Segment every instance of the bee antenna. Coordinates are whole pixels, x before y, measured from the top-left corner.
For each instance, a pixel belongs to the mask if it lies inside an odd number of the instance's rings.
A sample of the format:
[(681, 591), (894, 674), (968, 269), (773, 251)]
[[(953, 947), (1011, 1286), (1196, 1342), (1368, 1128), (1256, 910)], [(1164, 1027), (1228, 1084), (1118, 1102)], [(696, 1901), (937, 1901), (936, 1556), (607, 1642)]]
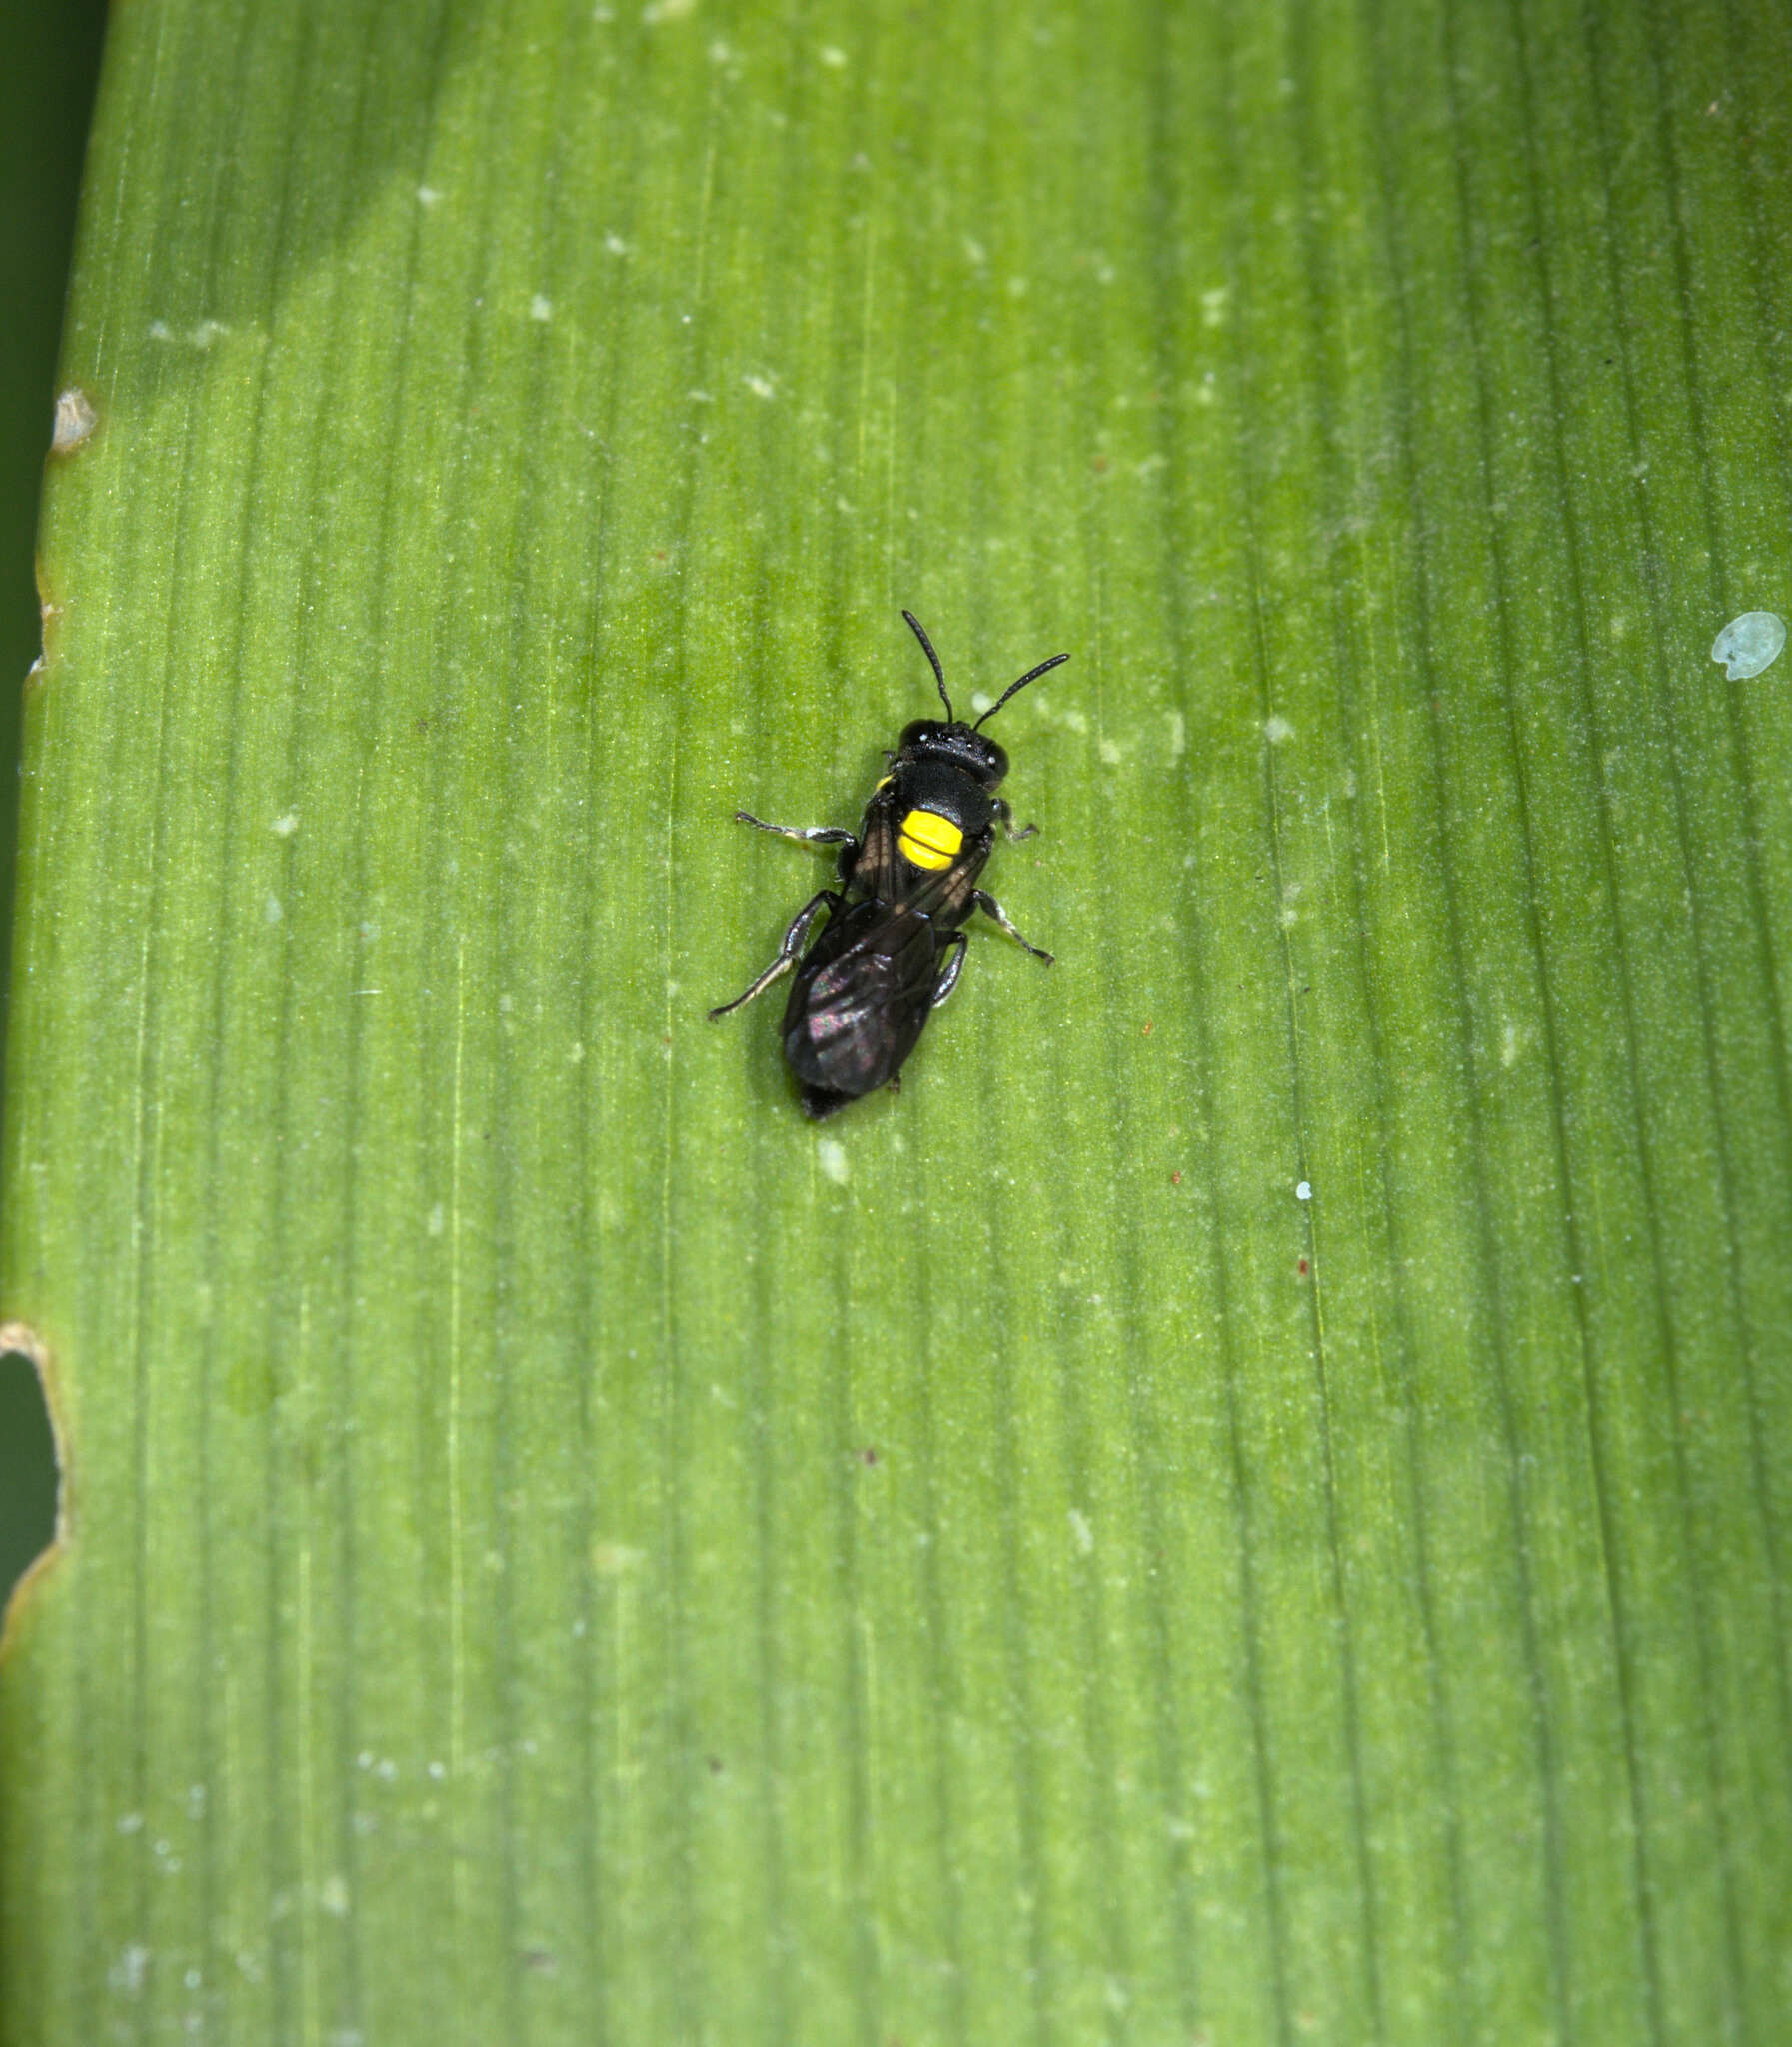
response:
[(979, 729), (982, 724), (1023, 688), (1070, 658), (1068, 653), (1059, 653), (1045, 660), (1024, 674), (1007, 688), (996, 702), (976, 720), (973, 730)]
[(955, 716), (946, 691), (941, 664), (924, 629), (912, 613), (904, 609), (902, 615), (928, 658), (936, 677), (939, 693), (944, 704), (948, 722), (955, 722)]

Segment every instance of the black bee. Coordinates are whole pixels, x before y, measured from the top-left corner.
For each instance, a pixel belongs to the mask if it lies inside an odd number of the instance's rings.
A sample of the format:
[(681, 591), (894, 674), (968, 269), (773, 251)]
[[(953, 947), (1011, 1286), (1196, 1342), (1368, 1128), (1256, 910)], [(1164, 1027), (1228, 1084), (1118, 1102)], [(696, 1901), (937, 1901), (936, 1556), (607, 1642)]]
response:
[[(1007, 755), (978, 728), (1017, 692), (1070, 657), (1058, 653), (1021, 676), (973, 726), (955, 719), (938, 658), (918, 620), (903, 611), (935, 674), (947, 721), (920, 720), (907, 725), (866, 809), (860, 836), (841, 828), (787, 828), (738, 811), (736, 820), (803, 843), (840, 847), (838, 888), (819, 891), (792, 920), (776, 958), (740, 997), (708, 1013), (718, 1019), (754, 999), (782, 975), (797, 969), (783, 1022), (784, 1051), (799, 1083), (805, 1114), (818, 1120), (886, 1084), (895, 1085), (928, 1019), (956, 985), (968, 944), (962, 926), (975, 907), (1047, 966), (1053, 956), (1027, 943), (992, 896), (976, 886), (1000, 825), (1011, 843), (1033, 836), (1036, 826), (1013, 830), (1009, 805), (995, 792), (1007, 773)], [(830, 918), (813, 946), (803, 951), (811, 926), (825, 907)]]

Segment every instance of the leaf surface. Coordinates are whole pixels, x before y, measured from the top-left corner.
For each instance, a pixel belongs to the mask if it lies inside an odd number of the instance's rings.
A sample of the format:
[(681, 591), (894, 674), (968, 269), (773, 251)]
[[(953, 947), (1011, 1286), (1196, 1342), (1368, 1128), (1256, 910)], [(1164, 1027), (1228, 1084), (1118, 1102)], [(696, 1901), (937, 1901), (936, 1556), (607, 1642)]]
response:
[[(1770, 7), (1340, 6), (849, 11), (145, 0), (114, 15), (63, 369), (98, 421), (53, 475), (43, 542), (51, 659), (30, 695), (4, 1212), (4, 1305), (48, 1347), (68, 1435), (71, 1541), (11, 1613), (0, 1714), (5, 2037), (347, 2041), (1765, 2040), (1792, 1966), (1792, 1664), (1789, 1660), (1792, 731), (1784, 668), (1732, 684), (1707, 651), (1737, 612), (1788, 611), (1786, 20)], [(801, 1121), (777, 1056), (777, 998), (713, 1026), (827, 868), (729, 818), (852, 824), (898, 729), (932, 702), (900, 606), (929, 626), (961, 702), (1069, 649), (1000, 719), (1016, 813), (1043, 828), (987, 876), (1050, 972), (986, 929), (903, 1080), (818, 1131)]]

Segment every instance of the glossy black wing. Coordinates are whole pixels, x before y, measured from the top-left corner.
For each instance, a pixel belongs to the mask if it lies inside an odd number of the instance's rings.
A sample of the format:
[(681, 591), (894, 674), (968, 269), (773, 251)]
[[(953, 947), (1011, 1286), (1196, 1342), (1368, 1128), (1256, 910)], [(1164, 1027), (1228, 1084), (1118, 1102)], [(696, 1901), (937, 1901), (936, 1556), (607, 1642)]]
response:
[(901, 1068), (925, 1025), (938, 976), (940, 931), (926, 916), (870, 898), (834, 916), (798, 968), (783, 1022), (786, 1056), (801, 1085), (807, 1112), (819, 1117), (884, 1085)]
[(908, 866), (897, 851), (899, 817), (895, 794), (891, 788), (880, 788), (869, 801), (861, 826), (859, 850), (848, 880), (856, 893), (890, 902), (899, 894)]

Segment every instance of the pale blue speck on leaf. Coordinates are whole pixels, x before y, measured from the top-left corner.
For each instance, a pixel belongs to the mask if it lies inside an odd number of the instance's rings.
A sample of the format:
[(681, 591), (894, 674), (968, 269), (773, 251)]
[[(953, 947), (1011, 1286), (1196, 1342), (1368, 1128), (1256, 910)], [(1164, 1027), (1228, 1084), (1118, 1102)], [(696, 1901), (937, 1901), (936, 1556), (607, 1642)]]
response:
[(1738, 616), (1722, 629), (1712, 645), (1711, 659), (1725, 666), (1728, 679), (1733, 681), (1751, 679), (1761, 674), (1773, 664), (1784, 647), (1787, 636), (1786, 624), (1777, 614), (1766, 611), (1751, 611)]

